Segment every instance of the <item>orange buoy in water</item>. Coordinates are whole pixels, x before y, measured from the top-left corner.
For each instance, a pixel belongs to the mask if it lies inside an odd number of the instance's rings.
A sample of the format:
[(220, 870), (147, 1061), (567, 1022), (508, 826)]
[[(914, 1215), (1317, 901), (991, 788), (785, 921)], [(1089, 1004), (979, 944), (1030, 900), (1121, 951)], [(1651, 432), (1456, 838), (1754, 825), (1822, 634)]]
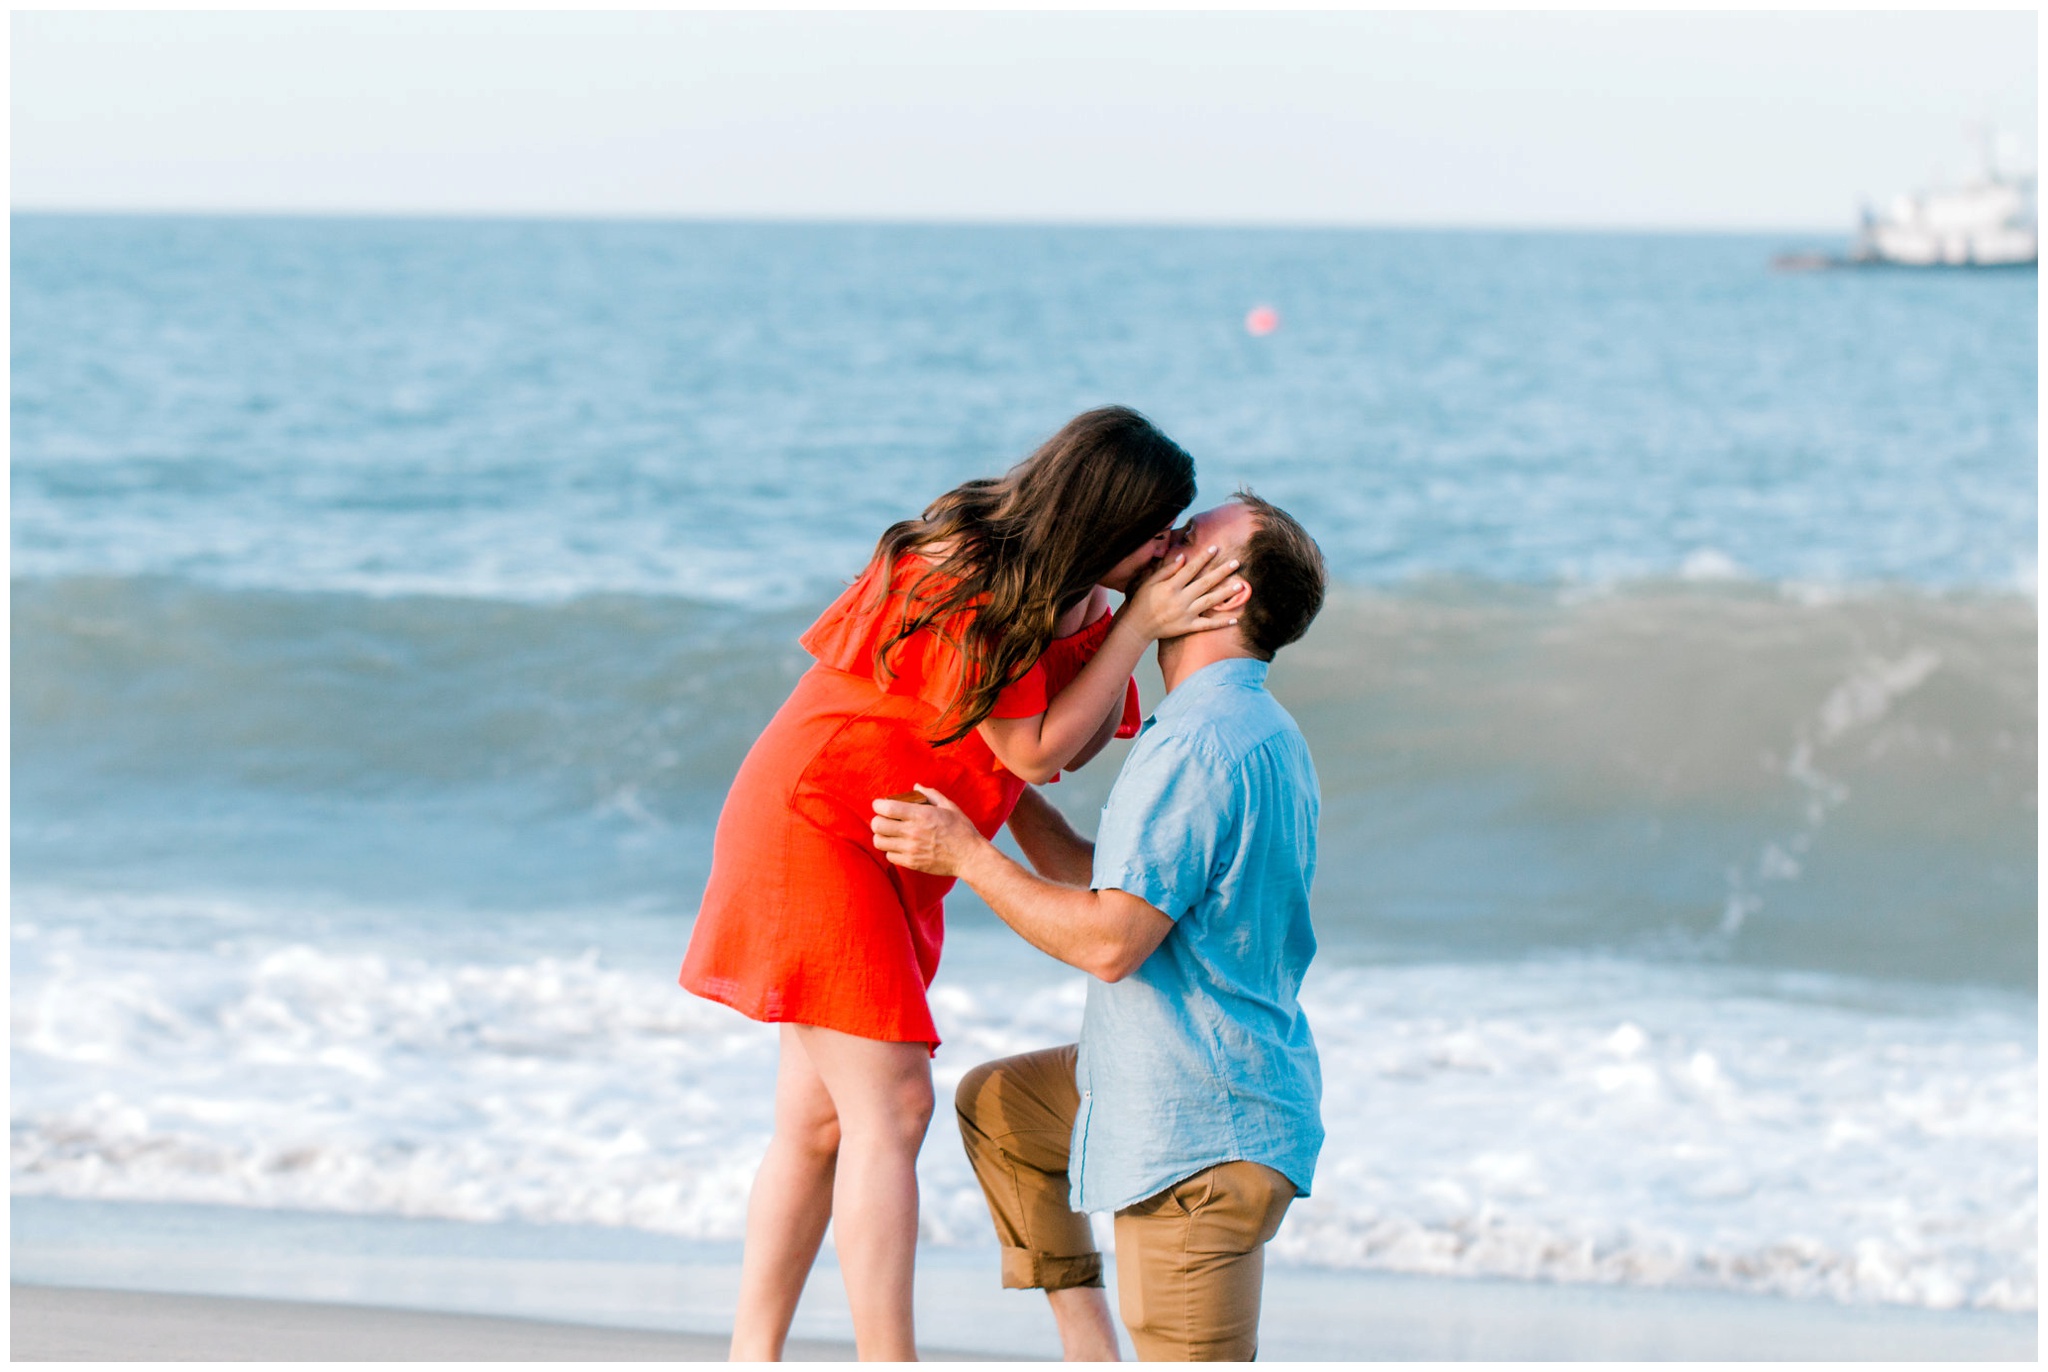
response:
[(1279, 327), (1280, 317), (1276, 309), (1266, 305), (1259, 305), (1250, 310), (1245, 317), (1245, 330), (1254, 337), (1270, 336)]

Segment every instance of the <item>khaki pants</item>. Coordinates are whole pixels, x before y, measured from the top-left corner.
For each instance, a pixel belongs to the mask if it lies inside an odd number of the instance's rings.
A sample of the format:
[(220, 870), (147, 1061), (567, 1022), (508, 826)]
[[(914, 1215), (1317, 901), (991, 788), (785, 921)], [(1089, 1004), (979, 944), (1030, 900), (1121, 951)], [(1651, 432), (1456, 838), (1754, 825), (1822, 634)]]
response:
[[(1250, 1361), (1256, 1354), (1265, 1244), (1277, 1230), (1296, 1189), (1281, 1173), (1258, 1163), (1232, 1160), (1203, 1170), (1115, 1214), (1120, 1313), (1141, 1359), (1156, 1361)], [(966, 1074), (955, 1096), (965, 1147), (989, 1203), (1002, 1246), (1002, 1282), (1005, 1287), (1058, 1289), (1102, 1285), (1102, 1265), (1086, 1217), (1068, 1209), (1071, 1128), (1080, 1102), (1075, 1074), (1077, 1046), (1069, 1045), (983, 1064)]]

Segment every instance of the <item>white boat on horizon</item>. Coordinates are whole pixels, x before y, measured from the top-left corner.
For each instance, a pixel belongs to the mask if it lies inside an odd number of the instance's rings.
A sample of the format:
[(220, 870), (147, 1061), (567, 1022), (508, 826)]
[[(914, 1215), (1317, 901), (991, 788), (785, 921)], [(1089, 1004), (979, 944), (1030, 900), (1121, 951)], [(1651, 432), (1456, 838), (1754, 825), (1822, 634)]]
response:
[(1850, 258), (1852, 262), (1916, 267), (1939, 266), (2020, 266), (2037, 264), (2038, 242), (2035, 177), (2007, 178), (1994, 171), (1960, 189), (1899, 195), (1881, 215), (1867, 209)]
[(1962, 187), (1900, 194), (1881, 212), (1864, 205), (1859, 230), (1848, 255), (1841, 259), (1818, 253), (1786, 254), (1773, 261), (1781, 269), (1805, 269), (1841, 266), (1952, 267), (2029, 267), (2037, 265), (2038, 249), (2036, 178), (2032, 171), (2009, 174), (2003, 171), (1987, 140), (1982, 174)]

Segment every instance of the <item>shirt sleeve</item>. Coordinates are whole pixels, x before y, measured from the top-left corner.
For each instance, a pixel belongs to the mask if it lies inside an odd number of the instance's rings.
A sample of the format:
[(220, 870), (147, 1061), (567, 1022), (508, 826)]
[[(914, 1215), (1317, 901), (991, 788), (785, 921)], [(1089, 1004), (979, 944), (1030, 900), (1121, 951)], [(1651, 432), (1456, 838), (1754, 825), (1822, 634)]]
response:
[(1237, 826), (1239, 789), (1217, 764), (1169, 737), (1150, 747), (1142, 741), (1127, 760), (1104, 809), (1096, 843), (1091, 885), (1096, 890), (1115, 888), (1143, 899), (1176, 922), (1195, 907), (1207, 890), (1211, 874), (1233, 840)]

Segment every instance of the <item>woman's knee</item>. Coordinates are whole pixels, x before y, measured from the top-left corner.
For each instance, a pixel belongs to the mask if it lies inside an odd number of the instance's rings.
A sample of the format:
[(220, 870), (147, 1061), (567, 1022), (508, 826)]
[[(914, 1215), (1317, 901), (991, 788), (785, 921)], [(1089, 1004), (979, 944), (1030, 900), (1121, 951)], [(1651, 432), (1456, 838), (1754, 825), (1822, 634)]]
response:
[(836, 1156), (842, 1141), (842, 1131), (836, 1116), (785, 1122), (778, 1126), (777, 1132), (787, 1139), (790, 1145), (809, 1156), (826, 1159)]
[(842, 1112), (842, 1124), (848, 1141), (914, 1150), (923, 1142), (934, 1110), (934, 1098), (930, 1080), (903, 1080), (890, 1083), (887, 1088), (867, 1096), (858, 1108)]
[(925, 1044), (870, 1041), (811, 1026), (797, 1029), (809, 1060), (817, 1070), (821, 1091), (830, 1098), (845, 1139), (921, 1143), (934, 1107), (929, 1047)]
[(927, 1075), (921, 1078), (912, 1078), (897, 1083), (893, 1095), (893, 1113), (906, 1133), (913, 1132), (920, 1140), (926, 1132), (935, 1109), (935, 1098), (931, 1078)]
[(841, 1141), (840, 1122), (834, 1100), (801, 1044), (785, 1027), (782, 1060), (779, 1064), (774, 1117), (776, 1138), (805, 1154), (829, 1158), (836, 1153)]
[(775, 1135), (806, 1155), (828, 1158), (837, 1153), (842, 1137), (841, 1122), (830, 1096), (821, 1089), (811, 1090), (796, 1089), (784, 1091), (778, 1100), (775, 1115)]

